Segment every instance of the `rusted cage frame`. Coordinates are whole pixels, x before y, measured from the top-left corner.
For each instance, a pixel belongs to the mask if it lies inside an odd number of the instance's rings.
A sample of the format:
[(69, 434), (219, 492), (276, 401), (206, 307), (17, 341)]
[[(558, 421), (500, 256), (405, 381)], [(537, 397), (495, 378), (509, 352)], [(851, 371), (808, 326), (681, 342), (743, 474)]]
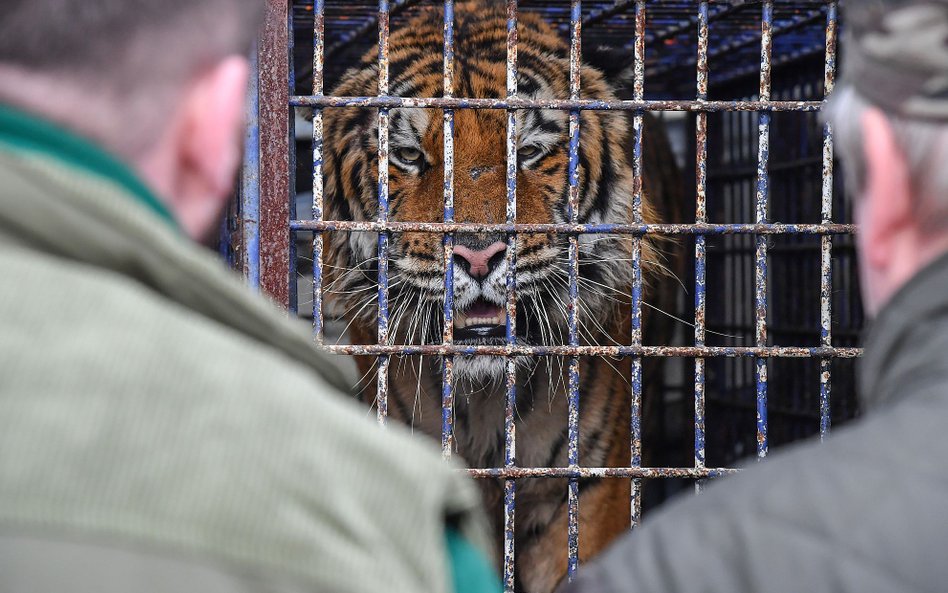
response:
[[(759, 99), (744, 101), (708, 101), (708, 44), (709, 0), (697, 1), (696, 95), (694, 101), (644, 100), (645, 0), (622, 0), (610, 9), (586, 16), (589, 22), (632, 7), (635, 15), (634, 98), (623, 101), (580, 100), (581, 0), (570, 2), (570, 97), (565, 100), (524, 100), (516, 96), (517, 1), (507, 0), (507, 96), (501, 100), (453, 97), (454, 45), (454, 1), (444, 0), (444, 97), (408, 98), (388, 96), (389, 1), (378, 0), (379, 95), (372, 97), (326, 97), (323, 92), (324, 0), (314, 0), (312, 95), (289, 96), (288, 0), (268, 0), (266, 25), (259, 49), (259, 107), (252, 101), (250, 116), (259, 115), (259, 129), (251, 127), (246, 144), (248, 154), (243, 181), (244, 271), (279, 303), (290, 309), (290, 233), (313, 231), (313, 329), (316, 342), (329, 353), (377, 356), (378, 419), (383, 425), (387, 416), (388, 359), (394, 355), (442, 356), (442, 452), (448, 458), (453, 450), (453, 357), (487, 355), (506, 357), (505, 467), (467, 470), (472, 477), (504, 479), (504, 586), (510, 592), (514, 585), (515, 478), (568, 478), (568, 577), (572, 579), (578, 567), (578, 480), (586, 478), (632, 479), (631, 513), (633, 527), (640, 519), (642, 478), (695, 478), (698, 491), (703, 480), (735, 472), (734, 468), (708, 468), (705, 464), (705, 359), (711, 357), (753, 357), (756, 370), (758, 459), (767, 455), (767, 359), (775, 357), (820, 358), (820, 435), (823, 439), (830, 431), (831, 359), (859, 357), (862, 349), (831, 346), (832, 235), (855, 233), (854, 225), (832, 223), (833, 131), (827, 123), (823, 129), (821, 220), (820, 224), (780, 224), (767, 221), (770, 118), (773, 111), (811, 112), (820, 110), (822, 101), (770, 101), (773, 0), (762, 2)], [(388, 208), (388, 110), (398, 107), (427, 107), (444, 109), (444, 215), (442, 223), (390, 222)], [(378, 345), (323, 345), (322, 261), (324, 231), (378, 232)], [(378, 108), (378, 218), (371, 222), (323, 220), (322, 115), (326, 108), (353, 107)], [(388, 248), (391, 232), (432, 232), (443, 236), (444, 290), (444, 327), (441, 345), (392, 345), (388, 335)], [(619, 110), (633, 112), (633, 224), (581, 224), (578, 219), (579, 113), (584, 110)], [(581, 346), (577, 334), (579, 234), (631, 234), (633, 241), (632, 340), (630, 346)], [(506, 344), (502, 346), (466, 346), (453, 344), (453, 232), (503, 232), (507, 238)], [(514, 117), (516, 109), (557, 109), (569, 111), (568, 224), (517, 224), (516, 219), (516, 143)], [(642, 122), (645, 111), (690, 111), (696, 113), (696, 203), (694, 224), (649, 224), (642, 222)], [(454, 113), (456, 109), (506, 109), (507, 217), (505, 224), (475, 224), (454, 222)], [(694, 346), (644, 346), (641, 339), (641, 237), (648, 235), (695, 235)], [(568, 346), (516, 346), (516, 241), (519, 233), (556, 233), (569, 235)], [(514, 358), (518, 356), (556, 356), (569, 358), (568, 468), (527, 468), (517, 466), (515, 425), (516, 383)], [(820, 346), (784, 347), (767, 345), (767, 236), (807, 234), (820, 236)], [(694, 358), (694, 467), (641, 467), (641, 364), (643, 357), (685, 357)], [(581, 467), (579, 456), (579, 356), (619, 356), (632, 358), (632, 416), (629, 468)], [(725, 111), (759, 112), (755, 222), (751, 224), (709, 224), (707, 213), (707, 113)], [(751, 347), (706, 347), (706, 236), (746, 233), (755, 236), (755, 345)], [(289, 107), (302, 106), (313, 108), (313, 220), (291, 220), (289, 204), (290, 156)], [(837, 0), (826, 0), (824, 93), (832, 91), (836, 64)], [(405, 7), (414, 0), (402, 0), (395, 7)]]

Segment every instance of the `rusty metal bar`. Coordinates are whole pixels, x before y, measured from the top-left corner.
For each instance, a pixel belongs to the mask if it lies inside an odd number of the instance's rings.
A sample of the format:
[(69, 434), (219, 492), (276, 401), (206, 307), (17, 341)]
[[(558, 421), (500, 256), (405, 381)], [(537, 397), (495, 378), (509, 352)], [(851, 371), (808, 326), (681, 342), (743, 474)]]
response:
[(421, 345), (326, 345), (322, 347), (324, 351), (335, 354), (361, 356), (401, 355), (443, 356), (448, 355), (485, 356), (565, 356), (625, 357), (630, 356), (655, 357), (704, 357), (811, 358), (819, 357), (854, 358), (861, 356), (863, 349), (852, 347), (793, 347), (771, 346), (723, 347), (701, 346), (579, 346), (457, 345), (450, 346), (433, 344)]
[(289, 253), (290, 235), (288, 223), (290, 219), (290, 137), (288, 29), (288, 0), (266, 0), (265, 22), (258, 48), (258, 64), (260, 167), (259, 185), (260, 189), (260, 274), (262, 290), (276, 303), (285, 309), (289, 309), (290, 263)]
[[(630, 414), (630, 463), (633, 468), (641, 465), (642, 447), (641, 413), (642, 391), (642, 358), (634, 355), (631, 361), (631, 380), (632, 396)], [(632, 259), (633, 281), (631, 299), (631, 346), (636, 347), (642, 345), (642, 282), (641, 235), (632, 235)], [(633, 96), (636, 101), (642, 101), (644, 97), (645, 29), (646, 16), (644, 0), (638, 0), (635, 5)], [(633, 117), (633, 184), (632, 217), (634, 223), (641, 225), (643, 192), (642, 148), (643, 116), (642, 112), (636, 112)], [(639, 524), (641, 516), (642, 488), (641, 480), (637, 478), (632, 480), (630, 494), (630, 528), (634, 528)]]
[[(312, 220), (318, 222), (323, 220), (324, 185), (323, 180), (323, 110), (316, 107), (313, 111), (312, 152)], [(323, 344), (323, 305), (322, 282), (324, 241), (322, 232), (314, 232), (312, 244), (313, 250), (312, 306), (313, 310), (313, 328), (314, 338), (317, 344)], [(313, 60), (312, 90), (313, 96), (321, 96), (323, 92), (323, 59), (325, 39), (324, 22), (324, 0), (315, 0), (314, 9), (313, 41), (314, 45)]]
[[(454, 110), (444, 109), (443, 114), (443, 196), (444, 203), (443, 220), (446, 224), (454, 223)], [(443, 235), (444, 292), (443, 313), (443, 327), (442, 344), (453, 345), (454, 283), (454, 262), (453, 258), (454, 242), (454, 235), (449, 232)], [(442, 361), (442, 453), (445, 458), (452, 456), (454, 424), (453, 410), (454, 406), (453, 378), (454, 356), (443, 356)], [(445, 0), (443, 16), (443, 97), (453, 97), (454, 64), (454, 0)]]
[(290, 98), (290, 104), (294, 106), (335, 108), (356, 107), (395, 108), (400, 107), (470, 109), (500, 109), (504, 110), (523, 109), (587, 110), (723, 112), (721, 111), (819, 111), (822, 106), (822, 101), (756, 100), (710, 101), (674, 100), (615, 100), (581, 99), (576, 100), (550, 99), (525, 99), (512, 96), (500, 99), (486, 98), (458, 98), (375, 96), (370, 97), (346, 96), (323, 96), (299, 95)]
[(484, 224), (480, 223), (436, 223), (391, 221), (383, 223), (368, 221), (320, 221), (296, 220), (291, 222), (291, 230), (296, 231), (306, 231), (407, 232), (425, 232), (441, 234), (461, 231), (474, 233), (491, 232), (510, 234), (540, 233), (571, 234), (708, 235), (752, 234), (769, 235), (789, 234), (816, 235), (852, 234), (857, 232), (856, 226), (851, 224), (784, 224), (780, 223), (716, 224), (707, 223), (689, 224), (651, 224), (647, 223), (613, 224), (529, 223)]
[[(291, 108), (288, 113), (288, 148), (289, 178), (287, 182), (288, 192), (288, 220), (298, 219), (297, 206), (295, 197), (297, 176), (296, 123), (295, 108)], [(291, 236), (288, 240), (288, 251), (287, 256), (289, 264), (288, 293), (288, 303), (287, 312), (290, 317), (297, 317), (299, 313), (298, 309), (299, 305), (296, 263), (298, 261), (296, 241)], [(293, 25), (292, 2), (290, 2), (286, 21), (288, 74), (287, 87), (288, 96), (296, 92), (296, 78), (293, 63), (295, 51), (295, 37), (293, 33)]]
[(670, 468), (636, 467), (624, 468), (602, 467), (531, 468), (512, 467), (503, 468), (474, 468), (461, 470), (471, 477), (476, 478), (502, 478), (506, 479), (523, 478), (565, 478), (580, 479), (623, 478), (627, 479), (686, 478), (696, 479), (713, 478), (739, 473), (741, 470), (733, 468)]
[[(769, 158), (770, 112), (759, 112), (756, 198), (755, 203), (755, 219), (758, 224), (765, 224), (768, 217), (769, 175), (768, 170)], [(759, 348), (767, 345), (767, 238), (759, 234), (756, 238), (755, 273), (755, 330), (756, 344)], [(762, 460), (768, 453), (768, 433), (767, 396), (768, 392), (767, 359), (760, 357), (755, 360), (756, 370), (757, 416), (757, 457)], [(770, 100), (772, 38), (771, 31), (773, 15), (773, 0), (765, 0), (762, 9), (761, 32), (760, 100), (765, 101)]]
[[(832, 238), (824, 235), (821, 239), (821, 273), (820, 294), (821, 346), (832, 346), (831, 326), (832, 322)], [(821, 204), (821, 222), (830, 223), (832, 219), (833, 174), (833, 130), (831, 124), (826, 122), (823, 127)], [(835, 80), (837, 15), (837, 4), (834, 0), (827, 6), (824, 77), (824, 99), (832, 92)], [(820, 438), (824, 440), (829, 433), (831, 422), (831, 360), (823, 357), (820, 361)]]
[[(696, 204), (695, 221), (699, 224), (707, 224), (707, 113), (697, 113), (696, 118)], [(706, 236), (698, 233), (695, 238), (695, 310), (694, 345), (700, 347), (705, 345), (706, 291)], [(705, 363), (704, 358), (696, 358), (694, 374), (694, 467), (698, 469), (703, 468), (705, 464)], [(706, 101), (708, 89), (708, 1), (701, 1), (698, 10), (698, 25), (696, 83), (696, 99)], [(696, 492), (701, 492), (702, 484), (699, 480), (695, 485)]]
[[(503, 579), (505, 593), (513, 593), (515, 588), (515, 526), (516, 484), (513, 479), (507, 478), (504, 483)], [(505, 359), (506, 385), (504, 432), (505, 436), (504, 457), (505, 469), (516, 467), (516, 361), (512, 356)], [(516, 224), (517, 159), (516, 111), (507, 109), (505, 150), (506, 154), (506, 222), (510, 225)], [(506, 237), (507, 247), (505, 255), (507, 268), (506, 273), (506, 350), (513, 348), (516, 341), (516, 267), (517, 233), (508, 233)], [(506, 0), (506, 90), (508, 104), (517, 94), (517, 0)]]
[[(378, 217), (377, 221), (381, 224), (387, 223), (389, 215), (389, 180), (388, 176), (389, 146), (389, 113), (387, 108), (380, 108), (378, 112)], [(377, 305), (378, 315), (377, 338), (379, 345), (384, 346), (388, 344), (389, 335), (388, 276), (389, 260), (388, 262), (390, 235), (387, 230), (378, 233), (378, 290)], [(389, 78), (388, 68), (389, 30), (389, 0), (379, 0), (378, 77), (378, 92), (380, 96), (388, 94)], [(383, 425), (387, 423), (388, 409), (388, 380), (390, 360), (387, 355), (380, 355), (378, 359), (376, 404), (378, 422)]]
[[(580, 110), (574, 109), (569, 111), (568, 180), (567, 218), (571, 224), (578, 224), (579, 212)], [(568, 362), (568, 463), (571, 468), (579, 468), (579, 440), (580, 380), (579, 357), (571, 356)], [(571, 234), (568, 239), (568, 288), (567, 321), (569, 346), (579, 346), (577, 319), (579, 313), (579, 237)], [(578, 100), (580, 96), (581, 72), (581, 42), (582, 12), (580, 0), (571, 0), (570, 21), (569, 94), (571, 100)], [(575, 578), (579, 560), (579, 479), (571, 478), (568, 484), (567, 503), (568, 511), (567, 564), (567, 577), (570, 582)]]

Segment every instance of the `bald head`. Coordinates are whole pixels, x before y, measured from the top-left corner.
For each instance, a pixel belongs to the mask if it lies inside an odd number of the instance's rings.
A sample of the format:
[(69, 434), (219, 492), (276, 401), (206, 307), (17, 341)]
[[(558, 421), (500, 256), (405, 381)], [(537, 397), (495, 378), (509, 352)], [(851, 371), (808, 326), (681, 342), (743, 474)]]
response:
[(263, 0), (4, 0), (0, 18), (0, 100), (43, 114), (94, 139), (130, 159), (154, 141), (183, 87), (199, 73), (230, 55), (247, 55), (262, 14)]
[(196, 240), (206, 236), (216, 225), (220, 212), (230, 195), (241, 152), (241, 135), (249, 66), (246, 58), (263, 12), (263, 0), (4, 0), (0, 16), (0, 101), (24, 109), (98, 142), (132, 167), (170, 209), (183, 229)]

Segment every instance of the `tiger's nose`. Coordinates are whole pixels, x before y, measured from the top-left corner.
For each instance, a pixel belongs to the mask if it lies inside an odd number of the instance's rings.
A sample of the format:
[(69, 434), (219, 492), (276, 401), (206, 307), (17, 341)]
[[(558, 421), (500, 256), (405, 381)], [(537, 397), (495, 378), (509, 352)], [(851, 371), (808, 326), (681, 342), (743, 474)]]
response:
[(478, 280), (486, 277), (497, 267), (504, 258), (507, 244), (498, 240), (484, 249), (473, 250), (463, 245), (455, 245), (453, 249), (454, 258), (456, 265), (460, 265), (473, 279)]

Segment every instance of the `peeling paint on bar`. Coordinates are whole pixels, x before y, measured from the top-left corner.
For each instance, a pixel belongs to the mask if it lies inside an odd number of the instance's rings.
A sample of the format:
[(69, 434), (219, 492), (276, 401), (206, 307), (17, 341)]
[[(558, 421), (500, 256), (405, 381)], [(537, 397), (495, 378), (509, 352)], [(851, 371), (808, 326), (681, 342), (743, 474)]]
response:
[[(570, 223), (578, 224), (579, 208), (579, 161), (580, 139), (580, 110), (574, 109), (569, 111), (568, 180), (568, 195), (567, 212)], [(568, 365), (568, 463), (571, 468), (579, 468), (579, 420), (580, 394), (579, 357), (571, 356)], [(568, 340), (570, 346), (579, 346), (577, 316), (579, 312), (578, 284), (579, 280), (579, 241), (577, 235), (570, 235), (568, 247), (568, 281), (569, 301), (567, 306)], [(567, 578), (571, 582), (575, 577), (579, 561), (579, 484), (577, 479), (571, 478), (568, 485), (567, 505), (568, 509), (567, 565)], [(581, 39), (582, 13), (580, 0), (571, 0), (570, 25), (569, 85), (571, 101), (579, 99), (581, 79)]]
[[(516, 484), (513, 479), (505, 479), (504, 487), (503, 580), (505, 593), (515, 593), (515, 544)], [(504, 454), (504, 465), (507, 470), (516, 466), (516, 360), (510, 356), (506, 361), (506, 381), (504, 433), (505, 437)], [(515, 111), (508, 109), (507, 114), (505, 150), (506, 160), (506, 222), (510, 225), (516, 224), (517, 160), (517, 145)], [(517, 234), (509, 232), (506, 236), (507, 247), (505, 255), (507, 266), (506, 287), (507, 295), (505, 329), (507, 350), (513, 348), (516, 341), (516, 268)], [(506, 0), (506, 80), (507, 102), (514, 100), (517, 94), (517, 0)]]
[[(831, 324), (832, 324), (832, 238), (828, 236), (821, 236), (820, 320), (821, 326), (821, 346), (832, 346)], [(832, 219), (833, 174), (833, 131), (830, 123), (825, 123), (823, 129), (821, 205), (821, 223), (830, 223)], [(837, 12), (837, 4), (834, 0), (827, 6), (824, 77), (824, 99), (832, 92), (835, 80)], [(831, 360), (823, 357), (820, 361), (820, 439), (825, 439), (829, 434), (831, 423)]]
[[(766, 346), (767, 340), (767, 238), (759, 234), (756, 238), (755, 271), (755, 330), (756, 346)], [(757, 224), (765, 224), (768, 216), (769, 180), (768, 166), (769, 159), (770, 113), (763, 112), (759, 114), (758, 135), (758, 162), (755, 212)], [(765, 458), (768, 451), (768, 426), (767, 403), (768, 399), (767, 362), (766, 358), (756, 358), (757, 440), (757, 460)], [(765, 0), (762, 7), (761, 32), (760, 98), (764, 102), (770, 100), (772, 39), (771, 30), (773, 14), (773, 0)]]
[[(379, 232), (378, 237), (378, 311), (377, 334), (378, 344), (384, 346), (388, 344), (389, 309), (388, 304), (389, 282), (388, 273), (389, 263), (388, 259), (390, 238), (388, 232)], [(378, 222), (382, 224), (388, 222), (389, 210), (388, 196), (389, 132), (389, 116), (388, 109), (380, 108), (378, 114)], [(379, 0), (378, 81), (378, 95), (388, 94), (388, 66), (389, 8), (388, 0)], [(387, 422), (388, 410), (388, 381), (390, 358), (386, 355), (380, 355), (378, 359), (376, 404), (378, 422), (384, 426)]]
[(400, 108), (398, 107), (473, 109), (529, 109), (584, 110), (669, 111), (718, 112), (725, 111), (819, 111), (822, 106), (822, 101), (702, 101), (680, 100), (618, 100), (608, 101), (592, 99), (563, 100), (559, 99), (525, 99), (513, 96), (501, 99), (481, 98), (420, 98), (385, 96), (362, 97), (328, 96), (321, 97), (300, 95), (289, 98), (292, 106), (335, 108), (351, 107)]
[(690, 478), (694, 479), (715, 478), (738, 473), (742, 470), (731, 468), (663, 468), (641, 467), (617, 468), (613, 467), (537, 468), (507, 467), (503, 468), (474, 468), (462, 470), (473, 478), (564, 478), (585, 479), (608, 478), (644, 479), (669, 478)]
[[(695, 311), (694, 342), (697, 347), (705, 346), (706, 295), (706, 237), (702, 233), (695, 236)], [(695, 222), (699, 223), (707, 223), (707, 113), (697, 113), (696, 118), (696, 202)], [(694, 468), (701, 469), (705, 464), (705, 359), (696, 357), (694, 375)], [(707, 99), (708, 78), (708, 1), (702, 1), (698, 8), (698, 37), (697, 46), (696, 99), (701, 100)], [(702, 482), (695, 482), (695, 493), (701, 492)]]
[[(312, 176), (312, 220), (320, 222), (323, 218), (324, 189), (323, 184), (323, 109), (313, 109)], [(322, 232), (314, 232), (312, 241), (313, 255), (312, 299), (313, 313), (313, 330), (315, 343), (323, 344), (323, 300), (322, 295), (323, 249), (324, 245)], [(323, 92), (323, 58), (325, 38), (324, 33), (324, 0), (315, 0), (314, 11), (313, 42), (314, 41), (312, 91), (314, 96), (321, 96)]]
[(323, 345), (322, 350), (336, 354), (362, 356), (391, 355), (409, 355), (442, 356), (451, 354), (474, 356), (580, 356), (613, 357), (639, 356), (648, 357), (717, 357), (802, 358), (813, 357), (856, 358), (862, 355), (862, 348), (848, 347), (749, 346), (745, 347), (729, 346), (580, 346), (458, 345), (447, 346), (434, 344), (420, 345)]
[[(444, 109), (443, 114), (443, 195), (444, 203), (443, 222), (454, 223), (454, 110)], [(442, 453), (445, 458), (452, 456), (454, 421), (453, 415), (454, 403), (453, 368), (454, 364), (454, 356), (443, 356), (442, 361)], [(444, 269), (443, 330), (442, 343), (448, 345), (453, 344), (454, 274), (453, 257), (454, 235), (446, 232), (443, 237), (443, 263)], [(443, 97), (453, 96), (454, 64), (454, 0), (445, 0), (443, 16)]]
[(407, 232), (451, 233), (456, 232), (520, 234), (534, 233), (574, 234), (689, 235), (719, 235), (742, 234), (776, 235), (787, 234), (810, 235), (854, 234), (858, 231), (853, 224), (783, 224), (779, 223), (743, 224), (649, 224), (645, 223), (623, 224), (523, 223), (519, 224), (439, 223), (389, 221), (384, 223), (368, 221), (320, 221), (296, 220), (289, 223), (292, 231), (308, 231)]
[[(630, 379), (632, 395), (630, 410), (630, 463), (633, 468), (641, 465), (642, 449), (642, 426), (641, 422), (642, 398), (642, 357), (634, 356), (631, 361), (631, 375)], [(632, 248), (632, 261), (633, 281), (631, 299), (631, 344), (633, 347), (642, 345), (642, 285), (641, 236), (633, 235)], [(635, 5), (633, 96), (635, 101), (642, 101), (644, 97), (645, 31), (646, 16), (644, 0), (638, 0)], [(642, 138), (643, 116), (642, 112), (636, 112), (633, 117), (633, 186), (632, 209), (633, 223), (642, 224), (642, 203), (643, 197)], [(636, 527), (641, 521), (642, 486), (641, 479), (632, 479), (630, 491), (630, 528)]]

